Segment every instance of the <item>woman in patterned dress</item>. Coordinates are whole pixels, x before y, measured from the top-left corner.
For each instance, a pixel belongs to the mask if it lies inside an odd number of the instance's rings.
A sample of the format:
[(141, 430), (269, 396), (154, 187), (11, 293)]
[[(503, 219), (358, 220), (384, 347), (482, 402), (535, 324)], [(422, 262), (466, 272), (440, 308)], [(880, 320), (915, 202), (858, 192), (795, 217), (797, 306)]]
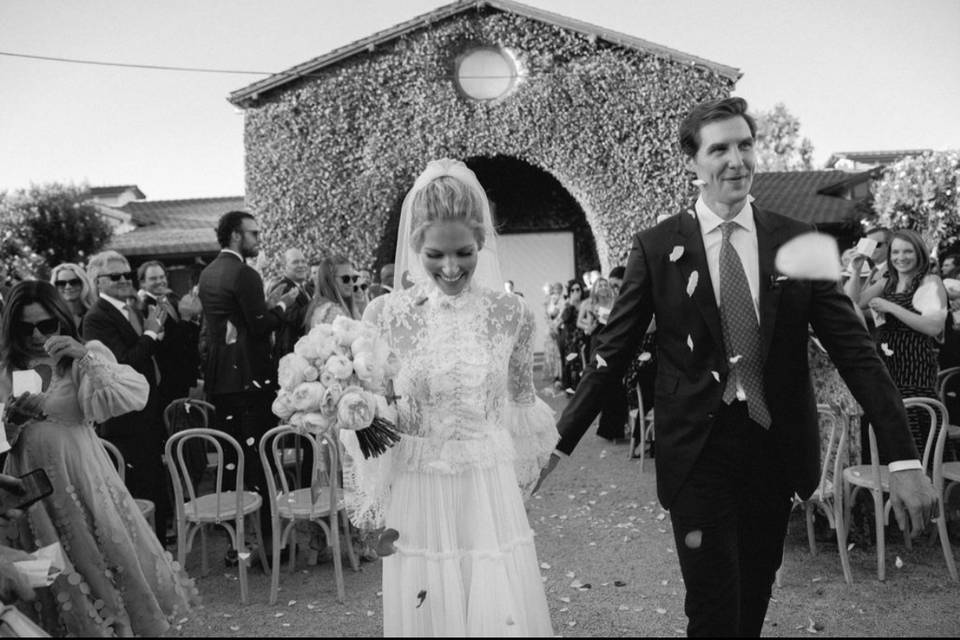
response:
[[(887, 276), (859, 293), (859, 302), (863, 308), (869, 308), (874, 314), (876, 329), (874, 335), (878, 350), (903, 398), (922, 396), (937, 399), (936, 389), (938, 366), (938, 337), (943, 334), (947, 310), (946, 292), (939, 276), (931, 272), (929, 253), (922, 238), (915, 231), (903, 229), (893, 231), (892, 239), (887, 248)], [(923, 452), (928, 428), (918, 416), (910, 412), (910, 427), (919, 451)], [(920, 309), (915, 308), (915, 295), (922, 286), (925, 290), (920, 296), (930, 301)], [(859, 256), (852, 261), (853, 272), (858, 274), (865, 257)]]

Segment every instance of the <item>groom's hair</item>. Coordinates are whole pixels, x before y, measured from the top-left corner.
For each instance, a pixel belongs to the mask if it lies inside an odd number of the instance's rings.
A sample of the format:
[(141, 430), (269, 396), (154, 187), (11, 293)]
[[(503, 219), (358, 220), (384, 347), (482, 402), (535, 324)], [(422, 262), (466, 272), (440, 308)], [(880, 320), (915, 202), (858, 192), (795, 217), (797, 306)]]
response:
[(679, 129), (679, 141), (682, 152), (689, 157), (694, 157), (698, 152), (701, 141), (700, 131), (706, 124), (738, 117), (742, 117), (748, 125), (752, 136), (756, 138), (756, 124), (754, 118), (747, 113), (748, 106), (744, 99), (737, 97), (721, 99), (697, 104), (681, 123)]
[(423, 237), (428, 227), (437, 222), (450, 221), (461, 222), (471, 229), (479, 247), (483, 246), (486, 236), (483, 220), (483, 205), (482, 198), (486, 196), (478, 193), (474, 189), (452, 176), (440, 176), (430, 182), (416, 193), (411, 204), (411, 245), (418, 253), (423, 244)]

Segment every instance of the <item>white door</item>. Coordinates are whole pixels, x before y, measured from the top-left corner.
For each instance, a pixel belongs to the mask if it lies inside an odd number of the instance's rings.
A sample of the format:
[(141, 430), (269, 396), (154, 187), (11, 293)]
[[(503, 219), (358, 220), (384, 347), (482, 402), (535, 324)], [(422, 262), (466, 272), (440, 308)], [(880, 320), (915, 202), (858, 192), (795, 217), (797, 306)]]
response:
[(574, 238), (572, 232), (546, 232), (537, 233), (505, 234), (497, 237), (502, 273), (505, 280), (513, 280), (516, 291), (522, 294), (537, 319), (534, 352), (542, 353), (547, 331), (544, 308), (548, 283), (559, 282), (564, 283), (575, 276)]

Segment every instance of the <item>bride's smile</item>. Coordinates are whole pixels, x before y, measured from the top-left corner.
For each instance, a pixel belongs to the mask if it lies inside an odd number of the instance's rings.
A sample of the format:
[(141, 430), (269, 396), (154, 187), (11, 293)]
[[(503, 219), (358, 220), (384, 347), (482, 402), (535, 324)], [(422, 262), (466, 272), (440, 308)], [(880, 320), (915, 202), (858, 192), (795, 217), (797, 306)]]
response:
[(424, 269), (445, 295), (457, 295), (467, 286), (477, 265), (478, 253), (478, 245), (473, 231), (466, 225), (457, 221), (447, 221), (432, 224), (425, 232), (420, 257)]

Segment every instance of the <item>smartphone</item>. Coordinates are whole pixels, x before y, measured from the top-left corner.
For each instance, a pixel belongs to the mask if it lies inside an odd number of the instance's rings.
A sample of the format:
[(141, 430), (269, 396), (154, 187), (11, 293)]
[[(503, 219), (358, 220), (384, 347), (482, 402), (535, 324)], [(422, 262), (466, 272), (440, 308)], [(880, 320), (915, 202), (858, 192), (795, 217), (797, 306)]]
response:
[(12, 509), (25, 509), (39, 500), (52, 494), (53, 488), (51, 483), (43, 468), (38, 468), (19, 477), (23, 484), (24, 493), (20, 494), (8, 489), (0, 488), (0, 515)]

